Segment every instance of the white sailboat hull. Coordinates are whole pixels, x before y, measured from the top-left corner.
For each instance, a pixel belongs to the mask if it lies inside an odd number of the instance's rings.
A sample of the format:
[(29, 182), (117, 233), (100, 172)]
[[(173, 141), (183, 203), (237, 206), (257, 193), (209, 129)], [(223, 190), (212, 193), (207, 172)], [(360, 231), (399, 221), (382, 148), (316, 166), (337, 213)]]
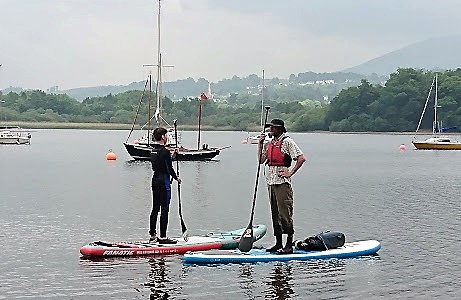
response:
[(3, 130), (4, 131), (0, 131), (0, 144), (8, 144), (12, 145), (17, 144), (17, 145), (22, 144), (30, 144), (30, 140), (31, 138), (30, 134), (26, 135), (21, 134), (21, 130), (17, 131)]
[(452, 141), (449, 137), (433, 137), (421, 142), (416, 141), (412, 141), (412, 143), (416, 149), (423, 150), (461, 150), (461, 143), (459, 142)]
[(259, 135), (255, 136), (249, 136), (247, 139), (248, 143), (253, 144), (258, 144), (259, 142)]
[(30, 139), (25, 137), (20, 137), (18, 138), (0, 138), (0, 144), (28, 144), (30, 143)]

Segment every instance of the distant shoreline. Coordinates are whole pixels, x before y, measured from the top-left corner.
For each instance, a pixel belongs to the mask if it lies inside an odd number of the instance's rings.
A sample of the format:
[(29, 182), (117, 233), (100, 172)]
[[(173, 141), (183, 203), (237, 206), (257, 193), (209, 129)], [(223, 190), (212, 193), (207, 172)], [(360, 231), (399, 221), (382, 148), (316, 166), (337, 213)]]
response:
[[(13, 121), (1, 122), (0, 120), (0, 125), (15, 126), (20, 126), (23, 130), (32, 129), (78, 129), (101, 130), (131, 130), (133, 124), (107, 123), (81, 123), (59, 122), (35, 122)], [(229, 126), (216, 127), (210, 126), (202, 125), (201, 129), (205, 131), (232, 131), (236, 130)], [(178, 130), (188, 130), (192, 131), (197, 130), (197, 125), (182, 125), (178, 126)], [(135, 126), (135, 130), (140, 130), (140, 126)]]
[[(131, 130), (132, 124), (108, 123), (79, 123), (57, 122), (40, 122), (8, 121), (6, 122), (0, 122), (0, 125), (15, 126), (19, 126), (26, 131), (29, 129), (77, 129), (100, 130)], [(320, 131), (294, 132), (291, 133), (316, 133), (339, 134), (367, 134), (406, 135), (413, 135), (417, 136), (422, 135), (430, 135), (433, 133), (429, 131), (424, 131), (416, 133), (414, 132), (342, 132)], [(257, 132), (260, 130), (258, 129), (246, 131), (236, 129), (229, 126), (221, 126), (219, 127), (203, 125), (200, 127), (204, 131), (232, 131), (253, 132)], [(180, 130), (193, 131), (197, 131), (197, 125), (182, 125), (177, 127)], [(443, 133), (443, 135), (461, 135), (461, 132), (454, 132), (452, 133)], [(135, 130), (140, 130), (140, 126), (135, 126)]]

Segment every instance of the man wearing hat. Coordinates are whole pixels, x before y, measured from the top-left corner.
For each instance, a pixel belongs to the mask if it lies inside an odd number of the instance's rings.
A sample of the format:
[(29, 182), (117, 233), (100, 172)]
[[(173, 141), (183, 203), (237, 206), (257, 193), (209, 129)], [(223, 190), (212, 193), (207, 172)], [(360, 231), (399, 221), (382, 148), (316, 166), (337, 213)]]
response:
[[(296, 173), (306, 160), (301, 150), (294, 141), (286, 133), (286, 129), (282, 120), (278, 119), (274, 119), (265, 126), (270, 128), (270, 135), (274, 138), (264, 145), (265, 135), (261, 134), (258, 146), (258, 153), (261, 153), (259, 164), (267, 163), (268, 167), (266, 174), (266, 181), (268, 188), (272, 219), (274, 234), (276, 238), (276, 244), (270, 248), (265, 250), (269, 252), (277, 252), (281, 254), (286, 254), (293, 253), (293, 237), (294, 233), (293, 218), (293, 192), (291, 184), (291, 177)], [(285, 246), (283, 248), (282, 239), (283, 234), (287, 235)], [(294, 166), (290, 169), (291, 161), (295, 161)]]

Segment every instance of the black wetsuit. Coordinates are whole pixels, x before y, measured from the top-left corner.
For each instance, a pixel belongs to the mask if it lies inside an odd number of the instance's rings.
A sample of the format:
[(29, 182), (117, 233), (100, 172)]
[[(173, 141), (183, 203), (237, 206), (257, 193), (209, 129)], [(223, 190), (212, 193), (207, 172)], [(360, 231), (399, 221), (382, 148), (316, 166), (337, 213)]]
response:
[(156, 227), (158, 214), (161, 208), (160, 225), (160, 237), (166, 237), (168, 222), (169, 207), (171, 196), (171, 189), (170, 176), (177, 180), (177, 176), (172, 166), (172, 163), (170, 151), (160, 144), (154, 144), (151, 154), (151, 160), (153, 173), (152, 182), (152, 193), (153, 205), (150, 217), (150, 228), (149, 232), (151, 236), (156, 235)]

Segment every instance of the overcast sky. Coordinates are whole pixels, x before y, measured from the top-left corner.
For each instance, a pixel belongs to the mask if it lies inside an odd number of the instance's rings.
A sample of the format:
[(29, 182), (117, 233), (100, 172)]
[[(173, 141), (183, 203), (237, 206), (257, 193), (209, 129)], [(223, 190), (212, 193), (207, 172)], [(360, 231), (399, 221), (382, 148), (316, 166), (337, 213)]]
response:
[[(175, 66), (165, 70), (165, 81), (172, 81), (189, 77), (207, 79), (213, 82), (236, 75), (242, 77), (252, 74), (260, 74), (265, 69), (267, 78), (278, 77), (283, 78), (306, 71), (331, 72), (351, 67), (400, 48), (432, 37), (461, 34), (461, 0), (239, 0), (162, 0), (161, 22), (162, 56), (165, 64)], [(56, 85), (61, 89), (101, 85), (122, 85), (144, 80), (149, 70), (142, 65), (156, 62), (158, 0), (0, 0), (0, 89), (12, 86), (46, 89)]]

